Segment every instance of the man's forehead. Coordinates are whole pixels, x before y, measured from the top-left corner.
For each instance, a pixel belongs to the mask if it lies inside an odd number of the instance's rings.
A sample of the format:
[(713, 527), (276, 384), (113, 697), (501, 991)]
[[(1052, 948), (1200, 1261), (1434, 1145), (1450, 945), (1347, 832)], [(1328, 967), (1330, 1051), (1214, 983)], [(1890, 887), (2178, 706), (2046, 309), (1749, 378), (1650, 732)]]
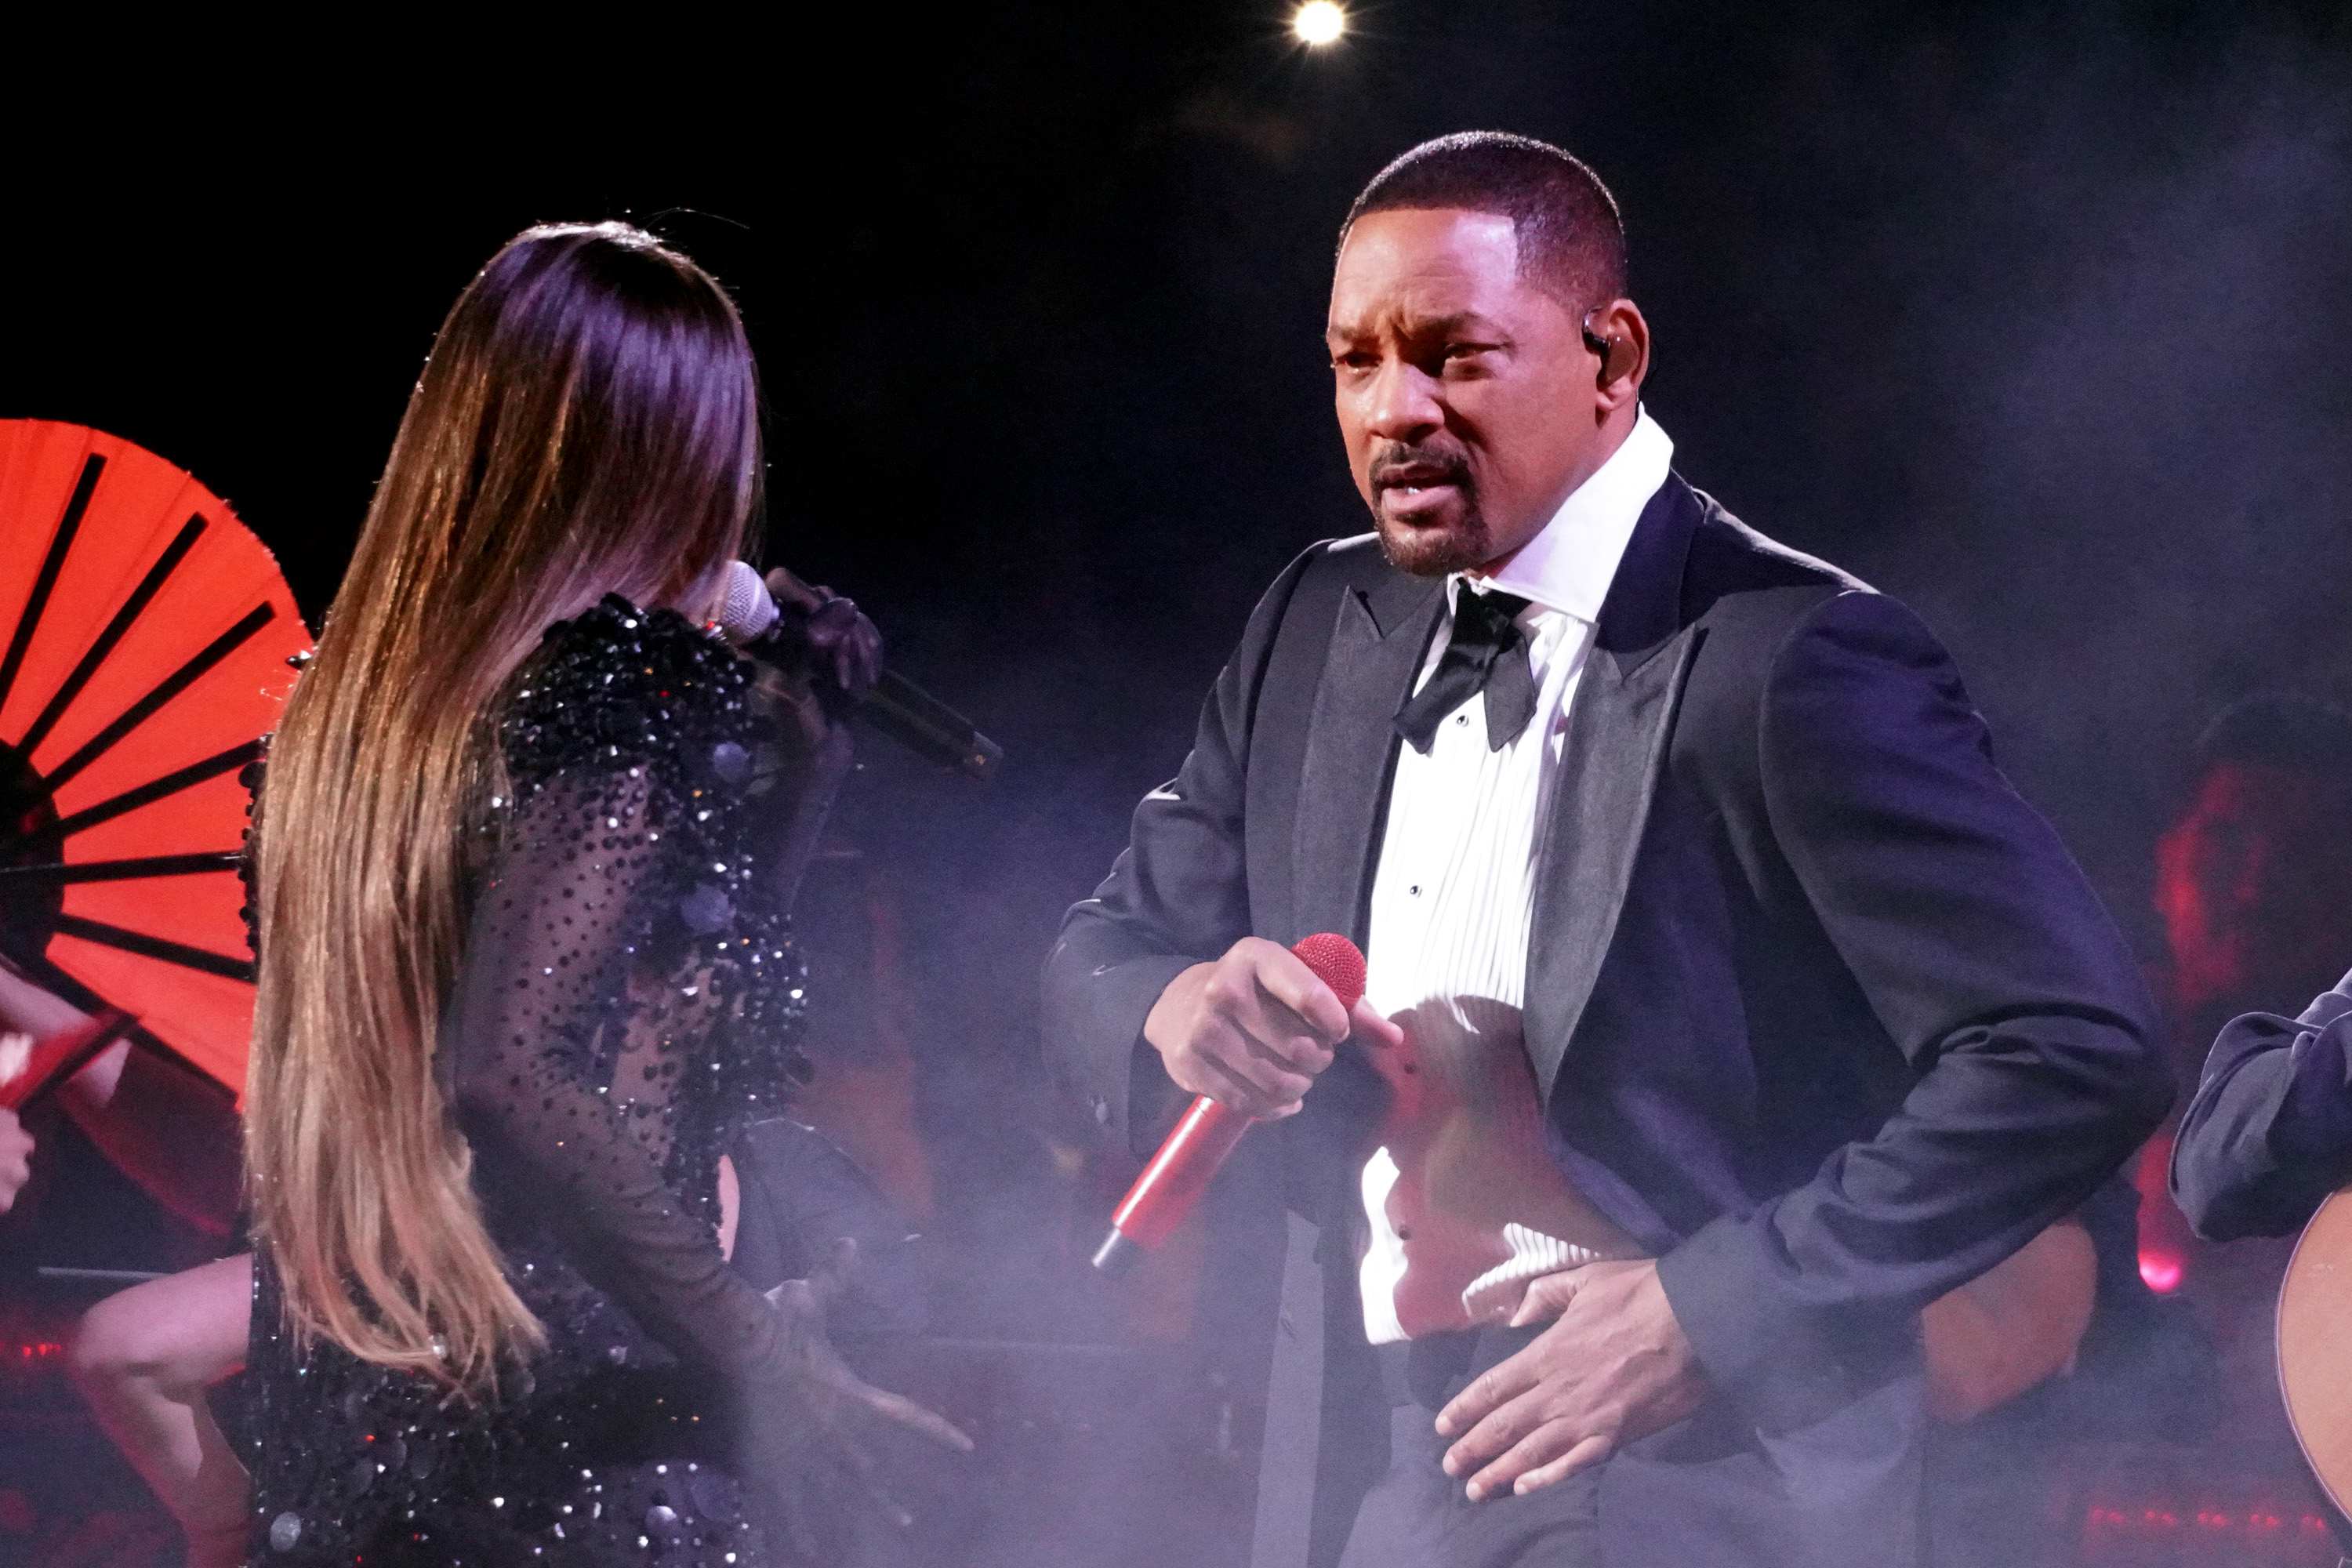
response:
[(1371, 317), (1452, 317), (1502, 304), (1506, 296), (1517, 292), (1516, 232), (1507, 215), (1454, 209), (1400, 209), (1365, 215), (1351, 227), (1335, 267), (1331, 317), (1333, 326), (1371, 324)]

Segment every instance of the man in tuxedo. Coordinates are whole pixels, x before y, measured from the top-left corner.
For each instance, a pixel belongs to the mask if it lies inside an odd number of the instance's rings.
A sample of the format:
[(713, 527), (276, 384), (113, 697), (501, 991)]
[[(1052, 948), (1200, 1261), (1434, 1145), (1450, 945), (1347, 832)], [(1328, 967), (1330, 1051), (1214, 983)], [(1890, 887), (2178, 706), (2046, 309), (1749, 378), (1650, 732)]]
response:
[[(1915, 616), (1841, 572), (1765, 540), (1671, 472), (1672, 442), (1639, 404), (1651, 337), (1626, 289), (1616, 205), (1584, 164), (1540, 142), (1478, 132), (1418, 146), (1371, 181), (1344, 225), (1327, 327), (1340, 428), (1375, 533), (1309, 548), (1266, 593), (1211, 694), (1182, 770), (1137, 808), (1130, 844), (1094, 897), (1071, 910), (1045, 972), (1048, 1050), (1098, 1121), (1147, 1149), (1195, 1092), (1278, 1123), (1246, 1141), (1218, 1197), (1279, 1277), (1254, 1560), (1258, 1568), (1549, 1568), (1604, 1563), (1891, 1565), (1914, 1562), (1924, 1407), (1921, 1310), (2023, 1250), (2099, 1187), (2163, 1115), (2171, 1098), (2135, 963), (2051, 828), (2008, 787), (1950, 660)], [(1366, 945), (1370, 987), (1351, 1016), (1286, 949), (1326, 929)]]

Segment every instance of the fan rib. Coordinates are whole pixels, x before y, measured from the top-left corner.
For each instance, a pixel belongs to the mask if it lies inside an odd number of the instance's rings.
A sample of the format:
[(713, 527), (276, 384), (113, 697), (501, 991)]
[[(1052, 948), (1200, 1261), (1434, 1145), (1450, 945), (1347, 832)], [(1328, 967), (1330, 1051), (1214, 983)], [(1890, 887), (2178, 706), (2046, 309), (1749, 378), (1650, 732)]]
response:
[(106, 462), (103, 455), (92, 452), (87, 458), (15, 629), (5, 657), (0, 657), (0, 703), (5, 701), (18, 673)]
[(247, 961), (75, 915), (66, 914), (57, 917), (53, 926), (57, 932), (199, 972), (249, 984), (255, 980), (254, 964)]
[(167, 579), (201, 538), (207, 525), (201, 514), (192, 515), (55, 693), (16, 744), (26, 754), (37, 749), (110, 652), (163, 586)]
[(20, 882), (50, 885), (81, 884), (202, 874), (238, 868), (243, 857), (238, 850), (168, 855), (79, 863), (54, 863), (0, 867), (0, 889)]
[(183, 768), (67, 816), (40, 830), (42, 835), (68, 837), (260, 759), (265, 754), (266, 743), (257, 738)]
[(52, 794), (131, 732), (152, 714), (243, 644), (276, 616), (275, 608), (266, 601), (161, 682), (44, 778)]

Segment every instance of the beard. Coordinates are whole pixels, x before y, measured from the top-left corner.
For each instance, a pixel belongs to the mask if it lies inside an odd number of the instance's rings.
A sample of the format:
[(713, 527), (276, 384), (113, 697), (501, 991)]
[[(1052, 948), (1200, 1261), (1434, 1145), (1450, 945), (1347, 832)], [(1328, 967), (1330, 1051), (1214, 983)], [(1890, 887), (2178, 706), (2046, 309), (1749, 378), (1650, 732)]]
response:
[[(1458, 453), (1431, 447), (1396, 444), (1377, 454), (1370, 467), (1374, 492), (1370, 509), (1383, 556), (1392, 566), (1412, 575), (1435, 578), (1483, 565), (1497, 553), (1467, 462)], [(1383, 472), (1409, 468), (1423, 469), (1422, 483), (1452, 485), (1459, 500), (1454, 516), (1439, 512), (1413, 521), (1390, 516), (1380, 503), (1390, 486), (1383, 484)]]
[(1412, 524), (1390, 519), (1374, 510), (1374, 521), (1382, 554), (1392, 566), (1413, 576), (1440, 577), (1482, 566), (1496, 555), (1486, 521), (1474, 501), (1466, 500), (1463, 516), (1447, 523)]

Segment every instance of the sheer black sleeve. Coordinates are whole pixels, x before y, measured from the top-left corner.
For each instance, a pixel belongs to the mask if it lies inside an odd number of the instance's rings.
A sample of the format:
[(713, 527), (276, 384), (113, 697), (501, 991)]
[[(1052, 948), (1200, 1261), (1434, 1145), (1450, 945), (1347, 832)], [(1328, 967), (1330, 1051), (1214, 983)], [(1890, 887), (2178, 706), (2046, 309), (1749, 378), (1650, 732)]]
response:
[[(775, 1352), (774, 1310), (729, 1270), (710, 1227), (667, 1184), (655, 1147), (630, 1125), (659, 1115), (663, 1082), (617, 1086), (599, 1079), (599, 1036), (623, 1021), (613, 999), (625, 994), (634, 959), (652, 934), (651, 912), (666, 880), (644, 765), (606, 774), (559, 778), (543, 786), (511, 830), (477, 908), (442, 1045), (456, 1107), (469, 1137), (490, 1140), (548, 1190), (543, 1194), (596, 1248), (601, 1283), (684, 1360), (723, 1372), (754, 1375)], [(643, 1089), (626, 1108), (614, 1103), (615, 1088)]]
[(478, 893), (440, 1046), (442, 1080), (466, 1133), (584, 1243), (594, 1279), (686, 1362), (739, 1378), (772, 1373), (781, 1352), (776, 1310), (726, 1267), (713, 1228), (715, 1140), (684, 1134), (711, 1119), (711, 1099), (733, 1087), (741, 1110), (756, 1110), (762, 1097), (741, 1088), (746, 1074), (796, 1023), (800, 973), (775, 921), (767, 920), (734, 800), (747, 772), (741, 674), (728, 653), (674, 616), (647, 616), (617, 600), (559, 631), (516, 699), (504, 740), (514, 799), (498, 802), (496, 847)]

